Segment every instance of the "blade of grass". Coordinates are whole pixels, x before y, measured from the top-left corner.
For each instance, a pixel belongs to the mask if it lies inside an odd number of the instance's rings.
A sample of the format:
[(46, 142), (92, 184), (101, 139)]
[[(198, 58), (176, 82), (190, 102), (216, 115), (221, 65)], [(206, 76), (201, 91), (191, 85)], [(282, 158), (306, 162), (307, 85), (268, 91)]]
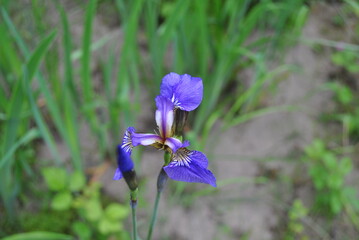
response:
[[(139, 85), (139, 77), (137, 72), (138, 66), (138, 59), (137, 34), (139, 24), (140, 14), (144, 5), (144, 0), (136, 0), (131, 3), (128, 16), (125, 23), (124, 30), (125, 36), (123, 45), (121, 49), (121, 55), (118, 69), (116, 93), (118, 94), (116, 100), (124, 113), (124, 121), (126, 125), (134, 122), (134, 115), (137, 111), (133, 111), (134, 105), (129, 100), (129, 98), (131, 79), (134, 86), (135, 92), (135, 96), (136, 102), (139, 98), (140, 92)], [(121, 2), (120, 0), (117, 1)]]
[(11, 158), (19, 147), (28, 143), (32, 141), (40, 136), (40, 133), (38, 129), (34, 128), (32, 129), (30, 129), (25, 135), (12, 145), (10, 149), (1, 157), (0, 164), (0, 168), (4, 167), (4, 165), (8, 163), (11, 159)]
[(92, 29), (93, 19), (95, 15), (97, 3), (97, 0), (90, 0), (87, 6), (85, 16), (84, 30), (82, 42), (82, 48), (81, 69), (81, 77), (83, 90), (84, 102), (91, 101), (94, 95), (92, 84), (90, 64), (91, 61), (90, 50), (92, 34)]
[(84, 113), (89, 124), (92, 132), (97, 140), (98, 145), (101, 156), (104, 156), (106, 148), (107, 142), (104, 131), (102, 130), (101, 125), (97, 116), (94, 101), (96, 101), (96, 96), (93, 88), (90, 64), (91, 62), (91, 47), (92, 29), (93, 21), (95, 16), (97, 5), (97, 0), (90, 0), (86, 8), (85, 17), (83, 38), (82, 39), (82, 47), (81, 70), (81, 83), (83, 98), (83, 108), (81, 109)]
[(24, 91), (28, 95), (30, 102), (31, 107), (36, 121), (39, 127), (41, 133), (49, 147), (56, 162), (60, 164), (59, 154), (55, 145), (53, 137), (45, 123), (42, 117), (37, 105), (30, 86), (31, 81), (38, 70), (41, 61), (48, 49), (55, 39), (56, 35), (56, 31), (54, 31), (43, 39), (35, 50), (31, 55), (27, 63), (24, 67), (23, 77)]
[[(61, 93), (64, 93), (64, 101), (66, 109), (64, 110), (65, 116), (65, 126), (63, 122), (61, 115), (61, 103), (56, 101), (51, 93), (47, 83), (41, 73), (37, 73), (37, 80), (42, 93), (43, 93), (48, 107), (55, 124), (61, 135), (64, 139), (71, 153), (72, 158), (71, 159), (76, 170), (82, 170), (81, 156), (80, 151), (79, 142), (76, 137), (78, 128), (76, 125), (76, 120), (72, 117), (76, 116), (74, 112), (74, 108), (69, 94), (65, 93), (67, 92), (66, 88), (62, 89)], [(6, 17), (8, 26), (11, 30), (18, 45), (21, 46), (22, 51), (26, 58), (28, 55), (28, 50), (23, 40), (13, 24), (10, 18)], [(29, 62), (29, 69), (34, 69), (31, 62)], [(69, 76), (69, 69), (65, 70), (66, 76)], [(36, 73), (29, 72), (30, 76)], [(72, 108), (72, 110), (69, 114), (69, 108)], [(54, 157), (58, 158), (59, 154)], [(37, 108), (32, 108), (32, 110), (35, 110)], [(67, 55), (67, 60), (69, 57)], [(66, 51), (69, 52), (70, 50)]]
[[(22, 79), (15, 82), (14, 91), (10, 99), (9, 104), (8, 113), (7, 111), (8, 119), (4, 125), (4, 137), (2, 145), (2, 153), (6, 153), (8, 149), (11, 149), (15, 142), (19, 130), (21, 126), (20, 118), (22, 114), (21, 113), (26, 102), (26, 94), (29, 98), (31, 107), (34, 113), (35, 120), (45, 141), (48, 145), (54, 157), (55, 162), (60, 163), (59, 154), (56, 148), (53, 137), (44, 123), (34, 99), (32, 90), (30, 88), (30, 83), (38, 69), (41, 61), (55, 38), (57, 32), (53, 32), (43, 39), (35, 50), (31, 55), (26, 63), (23, 67)], [(2, 163), (3, 167), (0, 170), (0, 176), (2, 177), (2, 181), (0, 181), (0, 192), (6, 209), (11, 219), (14, 217), (14, 200), (19, 190), (19, 182), (14, 179), (12, 168), (14, 163), (14, 157), (9, 157), (11, 158), (4, 163)]]
[(1, 239), (4, 240), (25, 240), (23, 239), (32, 240), (73, 240), (74, 238), (68, 235), (56, 233), (46, 232), (37, 231), (39, 232), (34, 231), (34, 232), (23, 233), (15, 234), (14, 235), (3, 238)]
[(68, 88), (77, 105), (79, 104), (79, 98), (75, 87), (73, 75), (73, 69), (71, 60), (72, 42), (67, 15), (63, 7), (59, 4), (57, 6), (58, 10), (59, 8), (60, 13), (63, 31), (63, 37), (62, 41), (63, 41), (64, 56), (64, 60), (65, 82), (66, 86), (62, 86), (65, 88)]
[(71, 152), (73, 164), (77, 170), (82, 170), (82, 165), (80, 149), (81, 149), (79, 137), (79, 128), (76, 116), (78, 116), (78, 114), (76, 106), (79, 106), (79, 98), (75, 87), (73, 73), (73, 69), (71, 59), (72, 43), (71, 34), (69, 28), (68, 21), (66, 13), (61, 5), (57, 5), (60, 12), (63, 30), (63, 41), (64, 57), (65, 65), (64, 63), (65, 80), (63, 84), (64, 113), (65, 123), (65, 129), (67, 132), (66, 137), (66, 141), (69, 148)]

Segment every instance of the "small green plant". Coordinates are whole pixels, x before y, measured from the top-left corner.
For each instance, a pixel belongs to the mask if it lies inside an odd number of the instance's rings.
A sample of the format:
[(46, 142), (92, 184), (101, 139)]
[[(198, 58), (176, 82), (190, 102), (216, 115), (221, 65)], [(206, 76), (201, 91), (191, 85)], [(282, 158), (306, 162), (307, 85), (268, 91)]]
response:
[(302, 221), (302, 219), (306, 217), (308, 214), (308, 209), (305, 207), (300, 199), (295, 199), (289, 211), (288, 216), (288, 220), (289, 220), (287, 228), (287, 232), (284, 238), (286, 240), (292, 240), (296, 239), (301, 240), (305, 240), (310, 239), (304, 233), (304, 227)]
[(69, 177), (65, 169), (52, 167), (43, 169), (43, 176), (48, 187), (54, 194), (51, 200), (50, 208), (55, 211), (62, 212), (72, 211), (76, 217), (75, 217), (71, 223), (71, 229), (73, 233), (81, 239), (108, 239), (108, 237), (115, 237), (115, 239), (127, 239), (128, 235), (123, 229), (122, 221), (129, 215), (129, 211), (127, 207), (117, 203), (112, 203), (104, 207), (101, 198), (100, 191), (101, 185), (97, 182), (86, 185), (86, 177), (80, 172), (74, 172)]
[(316, 190), (315, 203), (315, 207), (322, 213), (332, 216), (339, 214), (347, 203), (348, 204), (355, 195), (350, 187), (345, 184), (345, 180), (347, 176), (352, 170), (352, 160), (348, 157), (340, 157), (333, 151), (327, 148), (322, 140), (317, 139), (309, 146), (305, 150), (306, 154), (305, 158), (309, 168), (309, 174)]
[(350, 51), (346, 50), (342, 51), (339, 51), (333, 54), (331, 57), (332, 62), (337, 65), (342, 67), (348, 71), (352, 73), (358, 73), (359, 71), (359, 56), (357, 52)]
[(358, 142), (359, 136), (359, 123), (357, 119), (359, 118), (359, 107), (357, 106), (358, 98), (351, 88), (349, 86), (336, 82), (332, 82), (326, 85), (333, 91), (335, 99), (337, 103), (337, 108), (338, 108), (333, 116), (334, 120), (337, 120), (341, 122), (343, 126), (343, 135), (344, 133), (343, 139), (350, 139), (354, 143)]

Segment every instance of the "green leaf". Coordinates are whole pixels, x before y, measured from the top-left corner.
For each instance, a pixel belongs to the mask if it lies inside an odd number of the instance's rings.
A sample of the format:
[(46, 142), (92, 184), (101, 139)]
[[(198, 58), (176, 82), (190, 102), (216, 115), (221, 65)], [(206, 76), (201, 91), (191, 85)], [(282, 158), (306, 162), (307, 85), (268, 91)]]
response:
[(129, 214), (129, 208), (126, 206), (121, 205), (116, 203), (113, 203), (108, 206), (107, 206), (105, 210), (105, 214), (109, 219), (114, 220), (118, 220), (126, 218)]
[(344, 175), (345, 175), (351, 172), (352, 168), (353, 168), (352, 163), (352, 162), (351, 158), (347, 157), (344, 157), (340, 162), (339, 166), (340, 172)]
[(12, 145), (0, 160), (0, 168), (2, 168), (7, 162), (11, 160), (11, 158), (15, 153), (16, 151), (20, 146), (28, 144), (28, 143), (37, 138), (40, 136), (39, 130), (35, 128), (32, 128), (25, 134), (15, 143)]
[(65, 189), (67, 182), (67, 174), (65, 170), (60, 168), (50, 167), (52, 168), (47, 168), (43, 169), (42, 173), (45, 179), (46, 183), (50, 190), (55, 191), (60, 191), (64, 189)]
[(88, 220), (92, 221), (96, 221), (100, 219), (102, 215), (103, 211), (102, 207), (99, 201), (100, 200), (95, 199), (91, 199), (93, 200), (88, 201), (85, 206), (84, 211), (85, 209), (85, 215)]
[(337, 214), (339, 214), (342, 209), (342, 202), (340, 200), (339, 196), (335, 195), (332, 195), (330, 199), (330, 204), (332, 212), (332, 213)]
[(78, 221), (77, 221), (73, 223), (72, 228), (73, 232), (80, 238), (78, 239), (85, 240), (90, 239), (91, 235), (92, 235), (91, 228), (86, 224), (82, 222)]
[(341, 86), (338, 90), (338, 93), (337, 91), (339, 101), (343, 104), (348, 104), (353, 100), (353, 96), (352, 91), (349, 87), (345, 86)]
[(85, 185), (86, 181), (85, 177), (83, 173), (79, 171), (76, 171), (70, 176), (69, 187), (71, 191), (80, 191)]
[(65, 192), (60, 192), (55, 195), (51, 203), (51, 207), (55, 210), (56, 210), (60, 211), (69, 209), (71, 207), (72, 199), (73, 199), (71, 193), (68, 191), (63, 191)]
[(321, 157), (323, 157), (323, 161), (325, 165), (329, 171), (336, 169), (338, 164), (337, 165), (337, 160), (335, 155), (329, 152), (327, 152)]
[(56, 233), (46, 232), (37, 231), (35, 232), (23, 233), (17, 234), (0, 239), (2, 240), (73, 240), (74, 238), (68, 235)]
[(112, 233), (119, 232), (123, 229), (123, 225), (120, 222), (111, 220), (107, 218), (105, 217), (106, 216), (102, 217), (100, 221), (98, 226), (98, 230), (103, 234), (107, 234)]

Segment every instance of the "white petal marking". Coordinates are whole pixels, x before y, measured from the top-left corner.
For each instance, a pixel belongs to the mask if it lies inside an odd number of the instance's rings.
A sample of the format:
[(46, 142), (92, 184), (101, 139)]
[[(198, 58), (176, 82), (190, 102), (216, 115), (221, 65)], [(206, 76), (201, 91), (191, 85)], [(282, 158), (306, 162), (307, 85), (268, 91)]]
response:
[(170, 137), (171, 129), (173, 124), (174, 116), (173, 110), (172, 110), (168, 112), (166, 118), (166, 137)]
[(181, 148), (174, 154), (172, 160), (174, 165), (177, 166), (183, 166), (190, 167), (191, 160), (190, 156), (192, 153), (193, 152), (185, 148)]

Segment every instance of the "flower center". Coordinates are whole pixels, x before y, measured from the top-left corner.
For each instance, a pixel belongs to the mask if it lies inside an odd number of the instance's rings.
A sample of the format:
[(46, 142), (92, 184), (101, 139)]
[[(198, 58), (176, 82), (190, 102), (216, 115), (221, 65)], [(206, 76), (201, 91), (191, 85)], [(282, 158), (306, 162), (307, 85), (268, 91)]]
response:
[(185, 148), (182, 148), (178, 150), (177, 151), (173, 156), (172, 160), (175, 162), (175, 166), (185, 166), (190, 167), (189, 163), (191, 162), (190, 156), (192, 153), (191, 151)]

